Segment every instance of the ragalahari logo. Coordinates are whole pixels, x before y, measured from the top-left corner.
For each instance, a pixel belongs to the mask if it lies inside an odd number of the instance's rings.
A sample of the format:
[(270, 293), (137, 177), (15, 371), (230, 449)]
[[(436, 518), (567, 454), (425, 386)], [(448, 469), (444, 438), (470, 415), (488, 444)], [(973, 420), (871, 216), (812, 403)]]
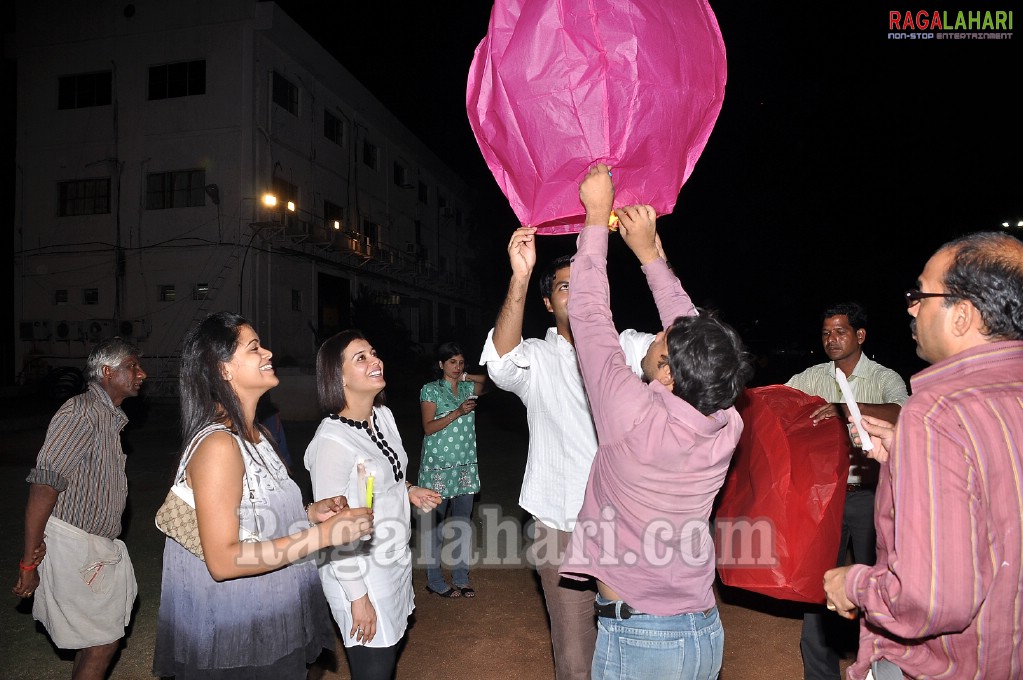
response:
[(895, 40), (948, 39), (969, 40), (1007, 40), (1013, 38), (1013, 10), (890, 10), (888, 14), (888, 39)]

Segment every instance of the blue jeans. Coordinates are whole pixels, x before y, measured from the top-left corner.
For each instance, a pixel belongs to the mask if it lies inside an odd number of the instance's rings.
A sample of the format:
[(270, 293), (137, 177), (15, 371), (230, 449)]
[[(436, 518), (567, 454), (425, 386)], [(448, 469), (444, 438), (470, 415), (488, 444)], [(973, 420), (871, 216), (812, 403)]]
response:
[[(429, 540), (424, 543), (423, 560), (426, 565), (428, 586), (432, 590), (443, 593), (447, 588), (442, 571), (442, 554), (445, 527), (450, 527), (449, 531), (453, 531), (453, 546), (449, 552), (452, 583), (456, 588), (469, 585), (469, 562), (472, 546), (472, 526), (470, 521), (473, 505), (474, 494), (465, 494), (452, 498), (444, 499), (430, 515), (427, 529)], [(447, 522), (443, 521), (448, 510), (450, 505), (450, 517)]]
[[(671, 616), (636, 614), (625, 620), (598, 616), (598, 634), (591, 675), (592, 680), (715, 680), (719, 676), (723, 658), (724, 632), (716, 605), (706, 613), (688, 613)], [(598, 595), (596, 599), (599, 605), (612, 602)]]

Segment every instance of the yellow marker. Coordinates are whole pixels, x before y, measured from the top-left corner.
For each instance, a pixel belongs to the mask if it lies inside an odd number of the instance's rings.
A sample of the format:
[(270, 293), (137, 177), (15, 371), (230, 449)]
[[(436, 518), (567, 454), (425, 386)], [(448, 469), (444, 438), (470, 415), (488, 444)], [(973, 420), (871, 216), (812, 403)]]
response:
[(366, 507), (372, 509), (373, 502), (374, 482), (375, 477), (372, 475), (368, 475), (366, 482)]

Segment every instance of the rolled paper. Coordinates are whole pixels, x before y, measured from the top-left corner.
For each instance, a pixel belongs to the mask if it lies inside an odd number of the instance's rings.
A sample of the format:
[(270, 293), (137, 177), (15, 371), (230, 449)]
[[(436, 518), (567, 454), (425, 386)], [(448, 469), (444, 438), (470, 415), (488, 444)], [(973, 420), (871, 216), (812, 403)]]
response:
[(844, 401), (853, 419), (855, 425), (860, 436), (862, 451), (870, 451), (874, 448), (869, 435), (864, 429), (862, 424), (861, 415), (850, 385), (845, 375), (841, 369), (836, 367), (836, 377), (843, 395)]

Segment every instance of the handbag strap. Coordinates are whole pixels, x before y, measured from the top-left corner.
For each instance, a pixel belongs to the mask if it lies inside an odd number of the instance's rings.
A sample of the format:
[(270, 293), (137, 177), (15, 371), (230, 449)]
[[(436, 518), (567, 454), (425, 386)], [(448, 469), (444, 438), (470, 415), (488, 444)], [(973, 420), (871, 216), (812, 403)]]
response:
[[(240, 501), (248, 500), (252, 506), (254, 514), (256, 510), (253, 484), (249, 474), (249, 463), (246, 459), (246, 451), (247, 447), (242, 445), (237, 435), (229, 428), (220, 423), (212, 423), (199, 431), (192, 439), (183, 454), (172, 490), (173, 491), (177, 488), (187, 491), (187, 497), (193, 498), (191, 502), (186, 498), (182, 498), (194, 509), (194, 498), (191, 489), (186, 484), (185, 471), (192, 456), (202, 441), (212, 433), (220, 431), (228, 432), (234, 440), (238, 451), (243, 463), (245, 488), (243, 490), (243, 496)], [(257, 524), (257, 528), (253, 535), (254, 540), (260, 540), (260, 535)], [(251, 451), (247, 456), (254, 462)]]
[(174, 486), (184, 485), (185, 481), (185, 471), (192, 456), (199, 445), (207, 437), (214, 432), (221, 431), (231, 432), (227, 427), (219, 423), (213, 423), (205, 427), (195, 434), (183, 454), (174, 482)]

